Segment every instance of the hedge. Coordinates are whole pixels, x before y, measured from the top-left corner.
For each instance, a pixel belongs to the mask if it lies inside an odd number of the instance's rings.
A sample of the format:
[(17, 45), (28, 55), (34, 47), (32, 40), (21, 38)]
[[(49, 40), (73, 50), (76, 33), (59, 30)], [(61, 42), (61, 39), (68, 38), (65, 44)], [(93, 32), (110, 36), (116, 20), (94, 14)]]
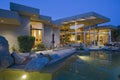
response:
[(20, 52), (30, 52), (34, 45), (35, 39), (35, 37), (31, 36), (20, 36), (17, 38), (18, 40), (19, 47), (20, 49), (19, 48)]

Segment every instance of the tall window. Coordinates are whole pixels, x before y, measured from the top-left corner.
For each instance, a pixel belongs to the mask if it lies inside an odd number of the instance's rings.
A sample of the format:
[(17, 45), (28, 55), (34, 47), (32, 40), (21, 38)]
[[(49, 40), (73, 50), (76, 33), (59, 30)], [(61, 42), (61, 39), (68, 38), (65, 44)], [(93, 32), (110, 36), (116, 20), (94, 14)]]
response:
[(35, 38), (35, 45), (42, 43), (42, 25), (39, 23), (33, 23), (35, 24), (31, 24), (31, 30), (30, 28), (31, 32), (31, 36), (34, 36)]
[(35, 45), (36, 45), (42, 42), (42, 30), (36, 29), (31, 29), (31, 35), (35, 37)]

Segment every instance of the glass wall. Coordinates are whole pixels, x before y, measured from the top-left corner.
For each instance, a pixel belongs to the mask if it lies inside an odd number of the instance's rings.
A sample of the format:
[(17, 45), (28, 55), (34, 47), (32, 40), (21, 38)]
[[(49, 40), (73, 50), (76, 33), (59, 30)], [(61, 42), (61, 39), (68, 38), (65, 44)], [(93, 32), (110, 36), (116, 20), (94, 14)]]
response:
[[(70, 25), (64, 25), (61, 29), (61, 35), (64, 35), (60, 37), (60, 38), (65, 41), (62, 43), (83, 43), (87, 46), (102, 46), (106, 43), (109, 43), (109, 29), (103, 29), (95, 28), (88, 30), (90, 29), (84, 30), (84, 27), (78, 28), (76, 33), (75, 29), (70, 28)], [(77, 41), (76, 38), (76, 36), (77, 37)], [(76, 35), (77, 33), (77, 36)]]

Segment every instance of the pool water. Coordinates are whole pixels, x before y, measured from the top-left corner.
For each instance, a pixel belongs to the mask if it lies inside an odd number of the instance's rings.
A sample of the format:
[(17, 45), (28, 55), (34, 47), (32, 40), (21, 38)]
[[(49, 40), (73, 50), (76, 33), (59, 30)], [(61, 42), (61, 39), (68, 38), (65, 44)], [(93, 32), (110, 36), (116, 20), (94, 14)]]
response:
[(116, 52), (100, 51), (93, 51), (89, 52), (83, 52), (77, 53), (74, 55), (72, 55), (72, 56), (62, 60), (52, 65), (47, 67), (40, 72), (27, 72), (23, 70), (19, 70), (9, 69), (5, 70), (2, 72), (0, 72), (0, 80), (120, 80), (120, 52)]
[(54, 80), (120, 80), (120, 52), (116, 52), (100, 51), (92, 51), (88, 53), (77, 53), (77, 54), (72, 56), (71, 59), (74, 58), (74, 60), (72, 61), (67, 61), (67, 62), (61, 70), (57, 71), (54, 75)]

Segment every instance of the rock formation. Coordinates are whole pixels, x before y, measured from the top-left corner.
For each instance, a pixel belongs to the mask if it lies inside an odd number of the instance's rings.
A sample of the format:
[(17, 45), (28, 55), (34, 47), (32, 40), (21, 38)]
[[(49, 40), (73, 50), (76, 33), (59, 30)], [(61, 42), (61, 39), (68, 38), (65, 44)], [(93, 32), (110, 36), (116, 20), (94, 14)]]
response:
[(34, 58), (25, 66), (25, 70), (28, 71), (39, 71), (44, 68), (49, 61), (48, 58), (44, 57), (40, 58), (38, 57), (39, 58)]
[(10, 66), (14, 63), (14, 61), (10, 54), (9, 50), (9, 46), (8, 42), (4, 37), (0, 36), (0, 71)]

